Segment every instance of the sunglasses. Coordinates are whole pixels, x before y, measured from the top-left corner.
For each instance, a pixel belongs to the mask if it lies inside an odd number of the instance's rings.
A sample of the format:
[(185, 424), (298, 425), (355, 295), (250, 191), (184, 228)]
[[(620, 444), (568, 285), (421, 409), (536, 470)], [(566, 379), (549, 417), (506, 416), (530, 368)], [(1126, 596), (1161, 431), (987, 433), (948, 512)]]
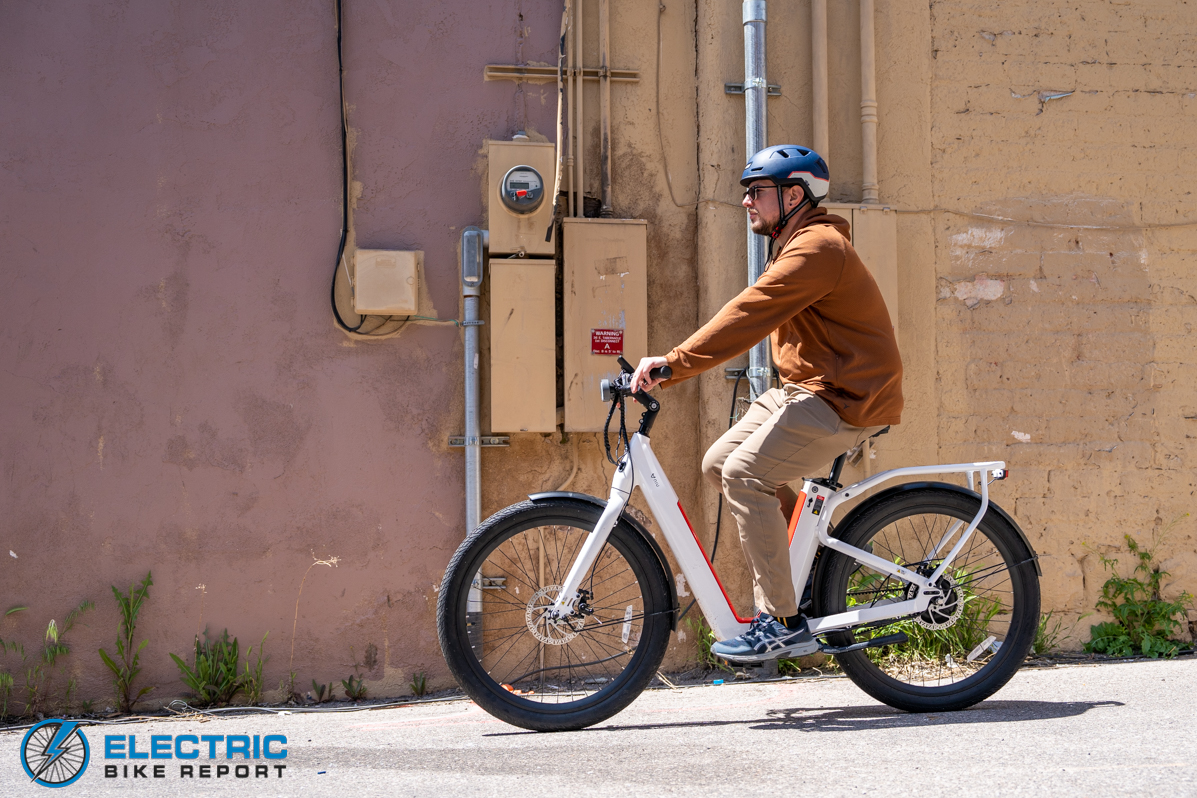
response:
[(775, 185), (759, 185), (748, 188), (743, 194), (742, 198), (748, 198), (754, 204), (758, 201), (760, 194), (763, 192), (776, 190), (778, 187)]

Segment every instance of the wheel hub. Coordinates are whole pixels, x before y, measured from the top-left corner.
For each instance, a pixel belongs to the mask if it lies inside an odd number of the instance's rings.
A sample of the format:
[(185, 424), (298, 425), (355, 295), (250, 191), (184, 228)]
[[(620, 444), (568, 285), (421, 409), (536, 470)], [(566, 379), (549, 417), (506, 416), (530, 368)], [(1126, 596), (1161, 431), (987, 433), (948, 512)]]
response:
[(555, 598), (562, 589), (560, 585), (551, 585), (542, 588), (533, 595), (526, 606), (525, 619), (527, 627), (536, 639), (544, 644), (557, 646), (566, 644), (581, 632), (585, 624), (585, 617), (576, 614), (563, 618), (555, 618), (550, 614)]
[(936, 587), (940, 592), (938, 596), (933, 597), (926, 610), (914, 619), (919, 625), (932, 630), (941, 630), (952, 626), (958, 621), (962, 614), (964, 606), (963, 591), (954, 577), (945, 574), (936, 582)]

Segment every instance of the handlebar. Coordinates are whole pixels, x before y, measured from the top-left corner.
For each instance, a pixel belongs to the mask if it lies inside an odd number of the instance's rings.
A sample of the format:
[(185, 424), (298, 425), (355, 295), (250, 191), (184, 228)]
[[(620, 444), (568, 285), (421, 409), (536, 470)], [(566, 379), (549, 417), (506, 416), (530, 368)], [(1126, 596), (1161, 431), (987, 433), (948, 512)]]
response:
[[(612, 380), (603, 379), (600, 383), (601, 400), (605, 403), (613, 402), (618, 396), (630, 396), (643, 405), (650, 408), (657, 403), (643, 390), (634, 393), (630, 390), (631, 382), (631, 376), (636, 369), (621, 356), (618, 360), (622, 373)], [(648, 373), (649, 379), (669, 379), (672, 375), (672, 370), (668, 365), (652, 369)]]

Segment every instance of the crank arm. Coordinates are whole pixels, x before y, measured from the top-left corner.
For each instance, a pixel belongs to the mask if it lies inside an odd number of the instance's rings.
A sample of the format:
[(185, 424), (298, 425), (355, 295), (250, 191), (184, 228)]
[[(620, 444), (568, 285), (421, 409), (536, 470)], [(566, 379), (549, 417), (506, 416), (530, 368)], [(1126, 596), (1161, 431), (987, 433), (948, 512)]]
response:
[(870, 648), (905, 644), (908, 640), (908, 636), (904, 631), (842, 647), (832, 647), (820, 645), (820, 651), (825, 654), (834, 655)]

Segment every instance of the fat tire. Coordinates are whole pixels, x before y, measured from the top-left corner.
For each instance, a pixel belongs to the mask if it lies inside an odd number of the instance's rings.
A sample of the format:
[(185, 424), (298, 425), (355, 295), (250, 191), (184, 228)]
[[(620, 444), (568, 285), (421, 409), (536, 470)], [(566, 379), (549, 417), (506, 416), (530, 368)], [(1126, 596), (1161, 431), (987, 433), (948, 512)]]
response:
[(465, 624), (465, 608), (471, 581), (485, 556), (504, 541), (530, 525), (546, 525), (565, 522), (582, 529), (593, 529), (603, 509), (577, 500), (561, 499), (521, 502), (491, 516), (461, 544), (449, 564), (439, 591), (437, 609), (438, 634), (443, 654), (458, 684), (472, 699), (493, 716), (518, 727), (544, 732), (577, 730), (599, 723), (622, 711), (643, 692), (657, 672), (664, 657), (670, 637), (670, 597), (665, 574), (652, 548), (631, 525), (621, 518), (609, 536), (607, 545), (615, 545), (637, 576), (644, 602), (645, 619), (639, 645), (625, 669), (605, 688), (571, 706), (543, 704), (516, 696), (491, 679), (471, 652)]
[[(865, 649), (834, 656), (846, 675), (862, 690), (884, 704), (910, 712), (949, 711), (965, 709), (991, 696), (1011, 679), (1025, 659), (1035, 639), (1040, 611), (1040, 585), (1033, 554), (1018, 531), (997, 512), (988, 511), (977, 529), (984, 532), (1007, 564), (1014, 598), (1010, 629), (997, 656), (981, 670), (956, 684), (932, 687), (908, 685), (887, 675), (871, 662)], [(971, 519), (980, 508), (981, 498), (944, 489), (924, 488), (878, 499), (870, 506), (861, 507), (849, 524), (836, 530), (834, 536), (859, 549), (889, 524), (911, 515), (936, 512)], [(856, 566), (851, 556), (828, 549), (823, 554), (825, 560), (816, 577), (814, 592), (819, 604), (815, 609), (820, 616), (845, 611), (848, 573)], [(850, 630), (826, 635), (830, 646), (844, 646), (856, 641)]]

